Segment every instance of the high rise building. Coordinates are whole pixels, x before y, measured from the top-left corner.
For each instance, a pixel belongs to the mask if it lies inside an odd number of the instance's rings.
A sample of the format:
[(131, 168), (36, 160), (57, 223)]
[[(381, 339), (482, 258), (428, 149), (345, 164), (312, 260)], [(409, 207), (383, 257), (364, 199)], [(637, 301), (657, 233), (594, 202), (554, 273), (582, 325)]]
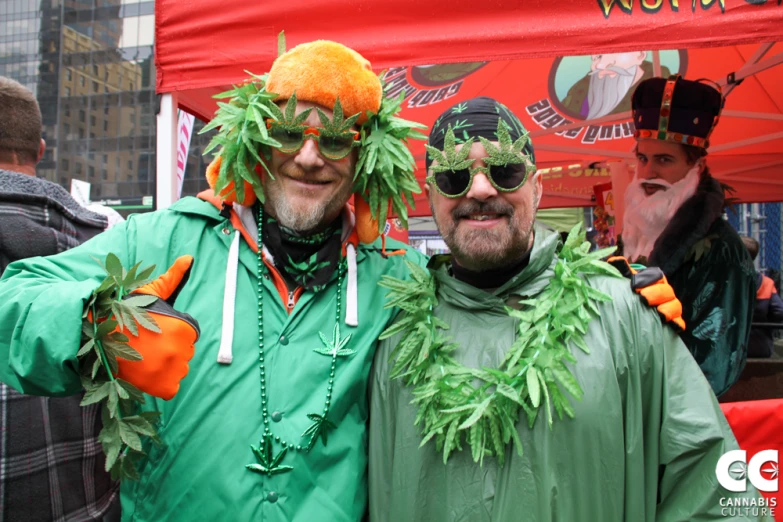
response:
[[(154, 24), (154, 2), (133, 0), (0, 0), (0, 75), (10, 77), (22, 83), (34, 92), (41, 107), (47, 151), (38, 169), (38, 174), (69, 189), (73, 178), (91, 183), (91, 200), (106, 200), (124, 213), (151, 209), (155, 190), (155, 158), (157, 97), (155, 93), (155, 72), (153, 56)], [(207, 187), (203, 175), (208, 158), (200, 156), (209, 137), (196, 134), (191, 143), (182, 195), (193, 194)]]

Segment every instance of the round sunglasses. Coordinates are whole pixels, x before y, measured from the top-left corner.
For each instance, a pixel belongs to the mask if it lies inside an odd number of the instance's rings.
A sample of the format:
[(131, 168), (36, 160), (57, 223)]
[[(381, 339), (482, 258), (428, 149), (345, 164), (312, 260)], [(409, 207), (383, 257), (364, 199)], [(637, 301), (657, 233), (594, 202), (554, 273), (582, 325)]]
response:
[(267, 125), (270, 137), (282, 144), (276, 149), (285, 154), (293, 154), (299, 151), (303, 147), (305, 139), (309, 138), (316, 140), (320, 153), (329, 160), (341, 160), (350, 154), (353, 148), (360, 145), (360, 133), (356, 131), (349, 131), (338, 134), (326, 133), (322, 127), (315, 127), (301, 126), (293, 127), (280, 124), (268, 118)]
[(526, 164), (509, 164), (504, 166), (479, 167), (467, 169), (441, 171), (427, 176), (426, 181), (435, 186), (439, 193), (448, 198), (456, 198), (464, 196), (471, 188), (474, 176), (479, 173), (485, 174), (493, 187), (502, 192), (512, 192), (517, 190), (526, 182), (528, 175)]

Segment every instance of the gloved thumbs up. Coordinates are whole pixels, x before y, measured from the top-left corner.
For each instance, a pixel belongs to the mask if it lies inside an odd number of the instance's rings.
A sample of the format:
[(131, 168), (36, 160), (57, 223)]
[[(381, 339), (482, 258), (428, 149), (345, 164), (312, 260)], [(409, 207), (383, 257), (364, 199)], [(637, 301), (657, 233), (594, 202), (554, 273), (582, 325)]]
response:
[(143, 286), (136, 289), (133, 293), (157, 296), (162, 299), (173, 305), (179, 293), (186, 283), (189, 278), (193, 260), (193, 256), (185, 255), (179, 257), (164, 274), (153, 281)]
[(182, 256), (159, 278), (137, 289), (122, 299), (132, 299), (140, 294), (153, 296), (159, 298), (142, 308), (154, 318), (160, 332), (156, 332), (140, 324), (138, 328), (138, 335), (134, 335), (125, 327), (121, 332), (130, 338), (128, 344), (143, 356), (141, 361), (130, 361), (118, 357), (118, 370), (117, 377), (132, 384), (142, 391), (150, 395), (169, 400), (178, 392), (181, 381), (189, 371), (188, 363), (194, 355), (194, 345), (200, 334), (198, 323), (189, 315), (177, 311), (172, 306), (177, 296), (188, 280), (193, 260), (192, 256)]

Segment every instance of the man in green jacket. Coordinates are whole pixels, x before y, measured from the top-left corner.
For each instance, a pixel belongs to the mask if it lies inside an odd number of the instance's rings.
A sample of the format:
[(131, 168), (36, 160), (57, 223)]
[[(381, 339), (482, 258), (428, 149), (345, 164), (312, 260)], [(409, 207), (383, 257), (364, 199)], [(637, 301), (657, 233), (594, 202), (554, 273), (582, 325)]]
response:
[(755, 299), (755, 268), (738, 234), (722, 216), (725, 203), (724, 189), (718, 180), (711, 176), (706, 160), (709, 138), (718, 121), (723, 103), (721, 93), (711, 85), (673, 76), (668, 79), (654, 78), (643, 81), (635, 91), (632, 100), (634, 123), (636, 127), (636, 174), (625, 193), (625, 212), (622, 236), (625, 257), (644, 265), (659, 267), (665, 274), (683, 305), (683, 317), (688, 327), (680, 335), (718, 396), (727, 391), (739, 378), (745, 366)]
[[(342, 45), (324, 41), (300, 45), (277, 59), (269, 74), (234, 88), (216, 115), (218, 155), (207, 173), (216, 193), (184, 198), (165, 210), (135, 216), (85, 244), (59, 255), (10, 264), (0, 284), (0, 380), (27, 394), (66, 395), (79, 393), (83, 311), (106, 274), (96, 260), (106, 260), (106, 270), (117, 273), (119, 262), (126, 270), (137, 263), (172, 269), (139, 292), (175, 300), (178, 312), (159, 312), (157, 338), (142, 327), (129, 344), (145, 357), (141, 362), (120, 361), (116, 377), (148, 392), (143, 411), (161, 411), (158, 446), (143, 436), (142, 454), (131, 452), (139, 436), (119, 433), (128, 447), (106, 459), (115, 472), (138, 468), (139, 480), (123, 480), (121, 491), (123, 521), (359, 521), (366, 510), (367, 398), (368, 376), (378, 337), (393, 316), (377, 283), (381, 276), (407, 277), (404, 256), (385, 255), (373, 217), (384, 223), (389, 201), (399, 215), (404, 196), (416, 189), (412, 159), (404, 141), (415, 136), (413, 125), (394, 117), (400, 101), (384, 99), (380, 82), (364, 58)], [(368, 195), (369, 205), (359, 202), (355, 213), (346, 204), (353, 191)], [(117, 349), (118, 339), (103, 337), (105, 350)], [(155, 350), (141, 344), (142, 334), (155, 342)], [(413, 263), (424, 263), (421, 255), (408, 253)], [(147, 426), (135, 415), (136, 428)], [(111, 432), (102, 441), (111, 446)], [(94, 335), (89, 322), (84, 333)]]
[[(590, 253), (583, 234), (574, 228), (564, 245), (557, 233), (533, 222), (543, 188), (531, 145), (519, 119), (494, 100), (479, 98), (463, 102), (458, 114), (449, 110), (434, 123), (428, 147), (428, 193), (432, 212), (452, 255), (434, 257), (426, 270), (411, 264), (412, 281), (384, 278), (391, 302), (405, 311), (385, 333), (374, 362), (371, 393), (370, 438), (370, 509), (372, 522), (396, 521), (481, 522), (551, 521), (614, 522), (716, 520), (757, 520), (763, 508), (752, 507), (739, 518), (720, 499), (759, 501), (757, 492), (731, 493), (719, 486), (715, 470), (720, 456), (738, 446), (709, 386), (677, 334), (644, 306), (615, 268), (600, 260), (607, 251)], [(463, 128), (457, 136), (450, 127), (458, 117)]]

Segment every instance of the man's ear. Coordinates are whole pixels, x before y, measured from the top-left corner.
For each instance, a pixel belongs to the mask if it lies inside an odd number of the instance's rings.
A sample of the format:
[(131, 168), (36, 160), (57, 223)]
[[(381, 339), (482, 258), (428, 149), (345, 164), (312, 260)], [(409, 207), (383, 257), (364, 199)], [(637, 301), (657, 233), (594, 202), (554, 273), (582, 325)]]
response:
[(694, 168), (698, 168), (698, 173), (700, 177), (703, 173), (706, 167), (706, 161), (704, 157), (702, 157), (695, 161)]
[(46, 143), (43, 137), (40, 141), (39, 147), (36, 160), (36, 164), (42, 160), (46, 147)]
[(538, 208), (543, 195), (543, 176), (539, 170), (532, 175), (534, 179), (530, 180), (534, 183), (535, 190), (536, 196), (537, 194), (536, 208)]

